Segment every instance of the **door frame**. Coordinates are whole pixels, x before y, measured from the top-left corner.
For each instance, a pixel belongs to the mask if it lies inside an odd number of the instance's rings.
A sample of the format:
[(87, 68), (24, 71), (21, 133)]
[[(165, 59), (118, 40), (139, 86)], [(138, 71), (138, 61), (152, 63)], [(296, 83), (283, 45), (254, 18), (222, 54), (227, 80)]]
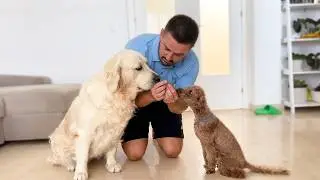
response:
[[(249, 65), (251, 60), (250, 61), (249, 56), (247, 52), (247, 26), (248, 22), (247, 17), (247, 9), (248, 1), (251, 1), (249, 0), (240, 0), (241, 4), (241, 11), (239, 15), (241, 18), (241, 38), (240, 36), (241, 42), (241, 55), (240, 59), (241, 63), (241, 76), (242, 96), (241, 98), (242, 100), (240, 109), (246, 109), (250, 108), (250, 101), (252, 100), (250, 96), (248, 95), (252, 94), (251, 89), (252, 89), (250, 85), (250, 76), (254, 75), (249, 71), (251, 70)], [(137, 16), (142, 16), (145, 14), (144, 13), (140, 11), (144, 9), (147, 8), (143, 6), (146, 0), (141, 1), (141, 0), (135, 1), (137, 0), (126, 0), (127, 11), (128, 29), (128, 36), (130, 39), (137, 35), (139, 32), (140, 34), (137, 20)], [(144, 24), (140, 24), (140, 26), (147, 26)], [(231, 4), (231, 0), (229, 0), (230, 2)]]

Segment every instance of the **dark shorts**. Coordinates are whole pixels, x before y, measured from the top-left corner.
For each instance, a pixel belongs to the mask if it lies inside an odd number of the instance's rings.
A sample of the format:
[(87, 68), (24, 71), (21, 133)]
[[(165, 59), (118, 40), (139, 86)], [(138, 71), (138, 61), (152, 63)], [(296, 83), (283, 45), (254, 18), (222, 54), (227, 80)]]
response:
[(144, 138), (148, 138), (149, 129), (150, 122), (153, 130), (153, 138), (172, 137), (183, 138), (184, 136), (182, 126), (182, 115), (173, 113), (169, 110), (166, 104), (162, 101), (157, 101), (159, 102), (154, 102), (145, 107), (137, 109), (135, 113), (133, 118), (129, 120), (127, 127), (125, 129), (122, 139), (125, 142), (136, 139)]

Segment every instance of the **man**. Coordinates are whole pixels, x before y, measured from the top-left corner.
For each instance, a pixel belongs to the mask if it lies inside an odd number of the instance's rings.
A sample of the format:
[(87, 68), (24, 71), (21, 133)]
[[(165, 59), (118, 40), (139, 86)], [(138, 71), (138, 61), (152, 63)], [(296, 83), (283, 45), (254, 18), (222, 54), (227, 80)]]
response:
[(149, 66), (161, 77), (161, 81), (154, 86), (151, 90), (139, 94), (136, 99), (137, 111), (135, 115), (129, 122), (125, 130), (123, 137), (123, 142), (122, 147), (129, 160), (140, 160), (143, 156), (147, 147), (148, 142), (149, 124), (151, 122), (153, 133), (153, 138), (156, 139), (160, 147), (167, 157), (174, 158), (180, 154), (182, 147), (183, 132), (182, 127), (182, 118), (181, 113), (188, 108), (185, 103), (179, 99), (175, 89), (187, 87), (193, 85), (197, 77), (199, 69), (199, 63), (195, 54), (191, 49), (197, 41), (199, 31), (198, 26), (194, 20), (187, 16), (183, 15), (176, 15), (169, 20), (165, 28), (161, 30), (160, 35), (152, 34), (145, 34), (137, 36), (127, 43), (126, 48), (135, 50), (141, 53), (147, 58)]

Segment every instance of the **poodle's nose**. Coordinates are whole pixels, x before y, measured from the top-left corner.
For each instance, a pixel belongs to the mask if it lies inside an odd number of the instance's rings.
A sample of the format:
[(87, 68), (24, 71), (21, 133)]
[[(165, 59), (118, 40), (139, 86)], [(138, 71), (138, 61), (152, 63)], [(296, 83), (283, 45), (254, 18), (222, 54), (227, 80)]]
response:
[(183, 89), (181, 88), (177, 88), (179, 89), (176, 89), (177, 94), (180, 95), (182, 93)]
[(153, 77), (153, 81), (156, 83), (160, 82), (160, 77), (158, 75), (154, 75)]

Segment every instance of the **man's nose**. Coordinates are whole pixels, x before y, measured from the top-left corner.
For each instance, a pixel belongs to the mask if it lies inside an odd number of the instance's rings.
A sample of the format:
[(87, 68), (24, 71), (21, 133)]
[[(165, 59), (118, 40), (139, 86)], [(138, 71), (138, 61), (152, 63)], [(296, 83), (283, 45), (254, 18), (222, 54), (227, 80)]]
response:
[(168, 53), (166, 56), (166, 60), (170, 62), (172, 62), (173, 58), (173, 53)]

